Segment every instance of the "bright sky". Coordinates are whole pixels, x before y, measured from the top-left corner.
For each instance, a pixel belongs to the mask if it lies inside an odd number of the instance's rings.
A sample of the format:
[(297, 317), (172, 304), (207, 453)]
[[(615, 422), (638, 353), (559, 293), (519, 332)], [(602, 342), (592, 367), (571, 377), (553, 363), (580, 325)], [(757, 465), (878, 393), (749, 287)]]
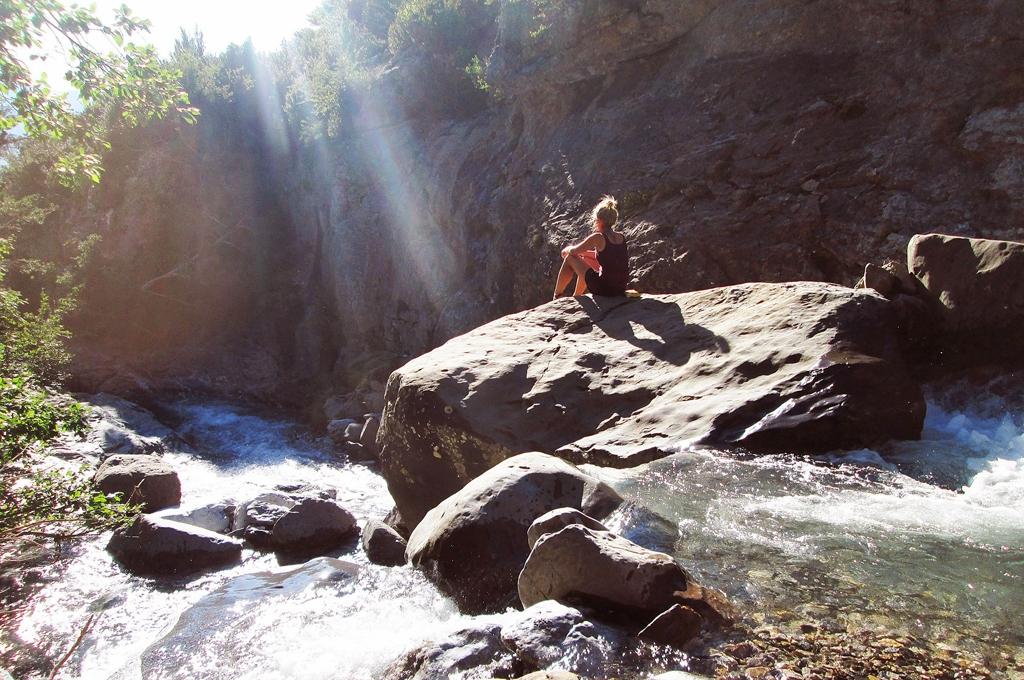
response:
[[(284, 39), (308, 24), (307, 16), (321, 4), (320, 0), (93, 0), (100, 17), (108, 21), (113, 15), (114, 9), (124, 3), (137, 15), (152, 22), (149, 40), (164, 54), (169, 53), (181, 27), (191, 31), (197, 26), (203, 34), (208, 51), (216, 53), (231, 43), (242, 43), (250, 36), (256, 48), (261, 51), (275, 50)], [(88, 0), (79, 0), (84, 5)]]
[[(162, 55), (168, 56), (182, 27), (191, 32), (198, 27), (203, 35), (207, 53), (219, 53), (231, 43), (241, 44), (249, 37), (258, 51), (271, 52), (298, 30), (309, 25), (308, 16), (321, 4), (321, 0), (198, 0), (69, 0), (68, 4), (94, 5), (98, 17), (107, 24), (111, 22), (116, 8), (126, 3), (136, 16), (150, 20), (151, 26), (148, 34), (138, 34), (132, 38), (136, 42), (154, 44)], [(72, 95), (72, 101), (77, 100), (62, 75), (68, 67), (63, 57), (54, 49), (45, 60), (31, 62), (30, 67), (36, 77), (45, 72), (54, 90)]]

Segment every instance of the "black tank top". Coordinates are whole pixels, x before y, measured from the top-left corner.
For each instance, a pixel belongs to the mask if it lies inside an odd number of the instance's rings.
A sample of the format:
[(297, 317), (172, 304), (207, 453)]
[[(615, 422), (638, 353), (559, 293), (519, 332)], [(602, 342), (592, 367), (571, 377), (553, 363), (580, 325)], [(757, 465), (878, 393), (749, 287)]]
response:
[(601, 279), (605, 281), (610, 288), (619, 289), (624, 292), (629, 282), (628, 251), (625, 239), (619, 244), (614, 244), (605, 236), (605, 248), (598, 252), (597, 258), (602, 268)]

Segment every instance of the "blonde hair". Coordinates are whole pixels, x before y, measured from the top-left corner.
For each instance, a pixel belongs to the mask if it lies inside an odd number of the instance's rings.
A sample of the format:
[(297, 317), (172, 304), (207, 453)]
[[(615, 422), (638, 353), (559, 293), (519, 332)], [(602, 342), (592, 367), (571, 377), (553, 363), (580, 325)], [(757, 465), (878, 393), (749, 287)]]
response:
[(592, 219), (596, 220), (600, 219), (606, 228), (610, 228), (614, 226), (617, 221), (619, 213), (618, 212), (616, 199), (609, 195), (604, 195), (592, 212)]

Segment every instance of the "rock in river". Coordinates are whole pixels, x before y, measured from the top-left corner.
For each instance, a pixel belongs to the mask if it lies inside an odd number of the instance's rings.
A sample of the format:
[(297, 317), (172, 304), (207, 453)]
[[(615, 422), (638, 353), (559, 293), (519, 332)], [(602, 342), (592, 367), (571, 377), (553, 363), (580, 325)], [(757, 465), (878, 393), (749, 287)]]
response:
[(211, 567), (222, 566), (240, 560), (243, 542), (190, 525), (140, 514), (132, 525), (115, 530), (106, 549), (131, 572), (141, 574), (162, 575), (191, 573)]
[(646, 621), (676, 604), (675, 593), (687, 591), (689, 576), (669, 555), (648, 550), (607, 531), (595, 531), (578, 524), (574, 524), (540, 538), (532, 550), (519, 578), (519, 594), (523, 605), (527, 607), (548, 599), (563, 599), (570, 596), (593, 606), (607, 607), (626, 615), (646, 616)]
[(957, 347), (971, 364), (994, 360), (993, 352), (1019, 360), (1020, 343), (1024, 340), (1024, 243), (1007, 241), (958, 237), (936, 234), (925, 234), (912, 237), (908, 249), (908, 265), (940, 305), (943, 330), (949, 336), (946, 341)]
[(405, 552), (406, 548), (406, 540), (396, 530), (379, 520), (369, 520), (363, 528), (361, 542), (368, 559), (373, 563), (386, 566), (399, 566), (405, 564), (406, 560)]
[(688, 293), (627, 298), (565, 298), (486, 324), (406, 364), (390, 376), (380, 434), (382, 471), (404, 520), (414, 525), (433, 506), (500, 461), (523, 451), (548, 451), (572, 462), (624, 467), (650, 461), (692, 443), (742, 447), (757, 452), (779, 451), (812, 452), (874, 444), (892, 438), (918, 438), (925, 408), (920, 387), (909, 376), (900, 354), (892, 304), (877, 293), (822, 283), (747, 284)]
[(93, 481), (96, 488), (105, 493), (120, 493), (123, 501), (142, 505), (144, 510), (150, 512), (177, 505), (181, 498), (181, 484), (176, 472), (165, 462), (155, 455), (143, 455), (115, 454), (107, 458), (96, 471)]
[(429, 512), (409, 538), (407, 552), (410, 562), (421, 569), (446, 593), (453, 597), (464, 611), (475, 613), (500, 610), (515, 603), (516, 579), (529, 553), (527, 531), (534, 519), (553, 509), (567, 507), (581, 509), (589, 515), (603, 518), (621, 503), (621, 499), (611, 488), (562, 460), (540, 453), (525, 453), (507, 460), (486, 472)]

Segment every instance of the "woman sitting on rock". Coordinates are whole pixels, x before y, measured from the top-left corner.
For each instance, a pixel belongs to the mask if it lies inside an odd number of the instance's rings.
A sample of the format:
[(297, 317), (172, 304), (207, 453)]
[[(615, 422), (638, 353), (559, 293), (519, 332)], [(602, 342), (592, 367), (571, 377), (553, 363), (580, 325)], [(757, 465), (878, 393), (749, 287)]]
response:
[(560, 297), (571, 282), (574, 272), (577, 277), (574, 295), (582, 295), (588, 292), (601, 296), (624, 296), (629, 279), (627, 246), (624, 234), (613, 229), (618, 217), (617, 202), (612, 196), (604, 196), (593, 210), (594, 232), (578, 243), (564, 248), (561, 252), (563, 261), (557, 276), (553, 298)]

